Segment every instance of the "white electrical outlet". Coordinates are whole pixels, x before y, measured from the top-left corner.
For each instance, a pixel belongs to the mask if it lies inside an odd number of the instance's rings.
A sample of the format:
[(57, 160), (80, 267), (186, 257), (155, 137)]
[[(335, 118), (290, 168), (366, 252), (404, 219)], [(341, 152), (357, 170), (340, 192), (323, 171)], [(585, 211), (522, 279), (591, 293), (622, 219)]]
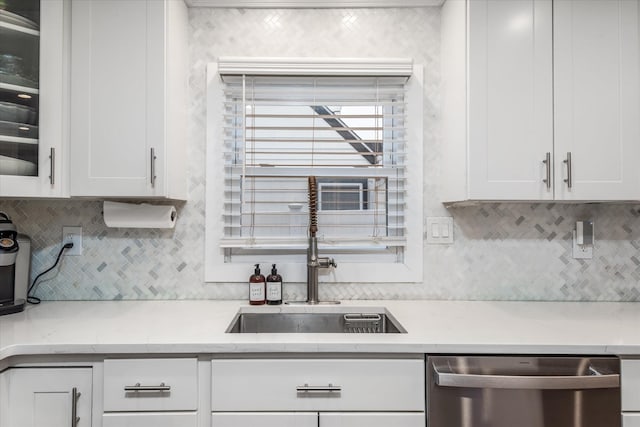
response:
[(572, 251), (574, 259), (593, 259), (593, 245), (586, 245), (580, 244), (577, 235), (576, 230), (573, 230), (573, 244)]
[(82, 255), (82, 227), (76, 226), (71, 226), (67, 227), (63, 227), (62, 239), (62, 243), (65, 244), (70, 242), (73, 243), (73, 248), (65, 250), (64, 255), (75, 256)]

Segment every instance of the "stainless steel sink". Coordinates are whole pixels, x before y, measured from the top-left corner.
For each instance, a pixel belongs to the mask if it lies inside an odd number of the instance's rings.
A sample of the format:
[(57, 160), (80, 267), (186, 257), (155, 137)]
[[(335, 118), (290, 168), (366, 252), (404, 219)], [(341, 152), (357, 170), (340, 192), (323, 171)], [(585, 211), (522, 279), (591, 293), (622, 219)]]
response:
[(406, 331), (391, 314), (384, 309), (368, 310), (360, 308), (349, 311), (347, 307), (342, 307), (342, 311), (313, 311), (289, 312), (291, 311), (265, 312), (243, 311), (238, 312), (227, 329), (226, 333), (406, 333)]

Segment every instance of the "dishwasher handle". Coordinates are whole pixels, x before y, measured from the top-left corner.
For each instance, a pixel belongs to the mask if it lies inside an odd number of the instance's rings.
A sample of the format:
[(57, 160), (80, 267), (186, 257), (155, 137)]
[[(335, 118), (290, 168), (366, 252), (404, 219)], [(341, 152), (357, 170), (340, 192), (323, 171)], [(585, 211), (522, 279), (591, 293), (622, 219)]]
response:
[(547, 389), (566, 390), (620, 388), (620, 374), (601, 374), (591, 368), (592, 375), (576, 376), (559, 376), (497, 375), (465, 374), (446, 372), (441, 372), (433, 365), (435, 384), (442, 387), (502, 389), (528, 389), (543, 390)]

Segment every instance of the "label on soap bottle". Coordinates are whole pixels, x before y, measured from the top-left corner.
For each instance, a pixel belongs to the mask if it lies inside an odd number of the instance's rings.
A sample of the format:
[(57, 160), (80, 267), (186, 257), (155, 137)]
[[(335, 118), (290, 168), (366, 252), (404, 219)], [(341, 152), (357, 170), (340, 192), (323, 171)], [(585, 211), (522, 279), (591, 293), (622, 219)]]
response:
[(267, 300), (270, 301), (280, 301), (282, 298), (282, 282), (267, 282)]
[(265, 302), (265, 286), (264, 282), (251, 283), (250, 281), (249, 286), (249, 301), (260, 301)]

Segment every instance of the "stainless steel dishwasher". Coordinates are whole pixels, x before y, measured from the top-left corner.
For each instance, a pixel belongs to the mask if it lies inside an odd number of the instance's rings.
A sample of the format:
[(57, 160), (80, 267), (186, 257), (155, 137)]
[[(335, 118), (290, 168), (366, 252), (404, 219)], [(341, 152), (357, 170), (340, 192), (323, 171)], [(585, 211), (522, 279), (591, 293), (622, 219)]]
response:
[(428, 360), (428, 390), (427, 395), (428, 427), (621, 427), (620, 363), (618, 358), (602, 357), (521, 357), (493, 356), (430, 356)]

